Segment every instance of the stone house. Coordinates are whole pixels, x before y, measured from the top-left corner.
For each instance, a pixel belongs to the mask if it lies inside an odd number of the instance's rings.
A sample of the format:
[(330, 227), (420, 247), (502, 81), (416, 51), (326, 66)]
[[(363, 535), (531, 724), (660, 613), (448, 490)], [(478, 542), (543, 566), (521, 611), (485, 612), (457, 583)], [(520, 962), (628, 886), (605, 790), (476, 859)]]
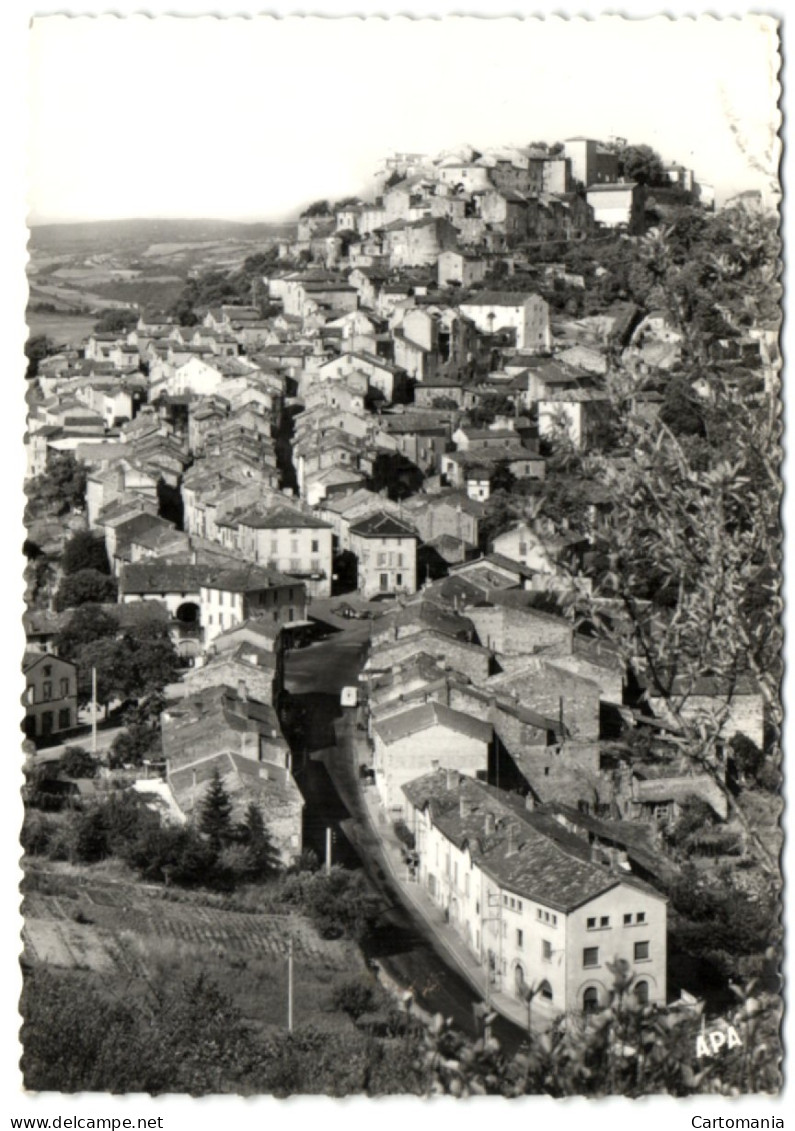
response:
[(78, 721), (77, 712), (77, 680), (78, 670), (76, 665), (49, 652), (27, 651), (25, 655), (22, 668), (25, 681), (23, 700), (25, 711), (24, 727), (26, 736), (32, 739), (45, 738), (76, 726)]
[(238, 518), (241, 554), (249, 560), (266, 565), (271, 569), (302, 579), (312, 597), (331, 596), (332, 560), (332, 526), (308, 513), (283, 506), (265, 513), (250, 511)]
[(455, 249), (449, 249), (440, 254), (437, 261), (437, 280), (439, 287), (444, 288), (456, 283), (463, 288), (468, 288), (484, 280), (487, 262), (481, 256)]
[(600, 224), (607, 228), (624, 228), (631, 234), (640, 235), (645, 231), (645, 186), (632, 182), (624, 182), (616, 184), (590, 184), (586, 191), (587, 204), (593, 209), (595, 224)]
[(405, 810), (405, 798), (402, 787), (414, 779), (439, 767), (452, 769), (473, 777), (487, 774), (492, 730), (491, 725), (471, 716), (432, 701), (417, 706), (413, 706), (380, 719), (373, 724), (375, 786), (385, 811), (392, 817), (401, 816)]
[(435, 266), (442, 251), (458, 246), (458, 232), (452, 223), (442, 218), (428, 217), (411, 221), (398, 221), (384, 228), (385, 251), (389, 254), (390, 268), (431, 266)]
[(472, 547), (477, 546), (479, 541), (479, 521), (485, 514), (485, 506), (462, 492), (445, 492), (438, 495), (416, 495), (405, 502), (404, 509), (408, 517), (417, 530), (424, 543), (442, 535), (448, 535)]
[(609, 964), (624, 959), (634, 977), (631, 991), (639, 1003), (666, 1003), (667, 930), (666, 899), (656, 889), (628, 873), (593, 861), (591, 846), (545, 815), (532, 812), (520, 799), (466, 776), (441, 769), (404, 785), (406, 823), (414, 834), (419, 858), (418, 881), (459, 935), (495, 990), (526, 1004), (529, 989), (534, 991), (531, 1007), (535, 1017), (548, 1024), (563, 1013), (590, 1013), (609, 1003), (613, 980)]
[(303, 798), (290, 770), (290, 753), (279, 727), (278, 719), (272, 707), (249, 697), (244, 684), (234, 689), (222, 685), (205, 688), (170, 706), (161, 716), (164, 755), (167, 767), (166, 779), (178, 806), (189, 820), (197, 820), (211, 779), (217, 769), (232, 802), (232, 820), (241, 823), (249, 804), (260, 807), (265, 825), (284, 866), (290, 865), (302, 849)]
[(350, 527), (350, 548), (357, 558), (358, 590), (366, 599), (379, 594), (412, 593), (417, 590), (416, 559), (418, 536), (412, 527), (383, 511), (377, 511)]
[(490, 291), (485, 291), (469, 297), (459, 305), (460, 312), (472, 320), (481, 333), (492, 334), (508, 330), (515, 332), (515, 348), (534, 353), (548, 353), (551, 348), (551, 337), (548, 305), (540, 296), (532, 294)]
[(210, 644), (220, 633), (250, 618), (263, 618), (282, 628), (298, 626), (306, 621), (306, 585), (301, 581), (255, 565), (245, 567), (222, 569), (204, 579), (200, 587), (200, 612), (205, 645)]
[(419, 631), (381, 644), (371, 649), (366, 665), (366, 671), (377, 672), (386, 671), (396, 664), (422, 652), (427, 654), (452, 671), (458, 672), (476, 684), (481, 684), (488, 679), (492, 664), (492, 657), (490, 651), (477, 644), (454, 638), (432, 627), (426, 627)]
[(554, 659), (536, 655), (527, 657), (522, 664), (491, 677), (484, 686), (501, 694), (514, 697), (516, 701), (547, 717), (558, 719), (565, 732), (577, 741), (596, 741), (600, 734), (600, 688), (595, 682), (555, 665)]

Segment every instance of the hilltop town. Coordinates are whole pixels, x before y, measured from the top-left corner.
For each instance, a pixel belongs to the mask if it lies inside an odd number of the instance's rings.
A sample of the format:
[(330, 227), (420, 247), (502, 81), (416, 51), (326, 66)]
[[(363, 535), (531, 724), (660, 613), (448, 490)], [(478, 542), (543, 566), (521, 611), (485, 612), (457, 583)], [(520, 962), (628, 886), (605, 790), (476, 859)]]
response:
[[(90, 894), (110, 875), (140, 898), (142, 880), (200, 903), (202, 890), (268, 890), (267, 903), (306, 917), (306, 953), (364, 978), (351, 952), (323, 950), (335, 936), (363, 943), (391, 905), (425, 936), (438, 968), (452, 970), (494, 1017), (533, 1036), (609, 1008), (619, 978), (631, 1007), (699, 1023), (728, 1007), (728, 985), (755, 983), (776, 1016), (780, 677), (778, 485), (779, 310), (776, 221), (749, 192), (716, 209), (712, 187), (644, 145), (580, 138), (500, 149), (396, 154), (385, 160), (367, 197), (310, 204), (293, 228), (184, 272), (170, 304), (156, 308), (127, 299), (94, 309), (94, 326), (78, 344), (37, 336), (28, 343), (25, 661), (27, 958), (32, 968), (71, 966), (53, 938), (51, 895), (79, 868)], [(89, 969), (106, 970), (111, 936), (121, 925), (82, 907), (62, 938), (87, 948)], [(380, 983), (432, 1014), (435, 998), (384, 961)], [(329, 883), (342, 885), (331, 931)]]

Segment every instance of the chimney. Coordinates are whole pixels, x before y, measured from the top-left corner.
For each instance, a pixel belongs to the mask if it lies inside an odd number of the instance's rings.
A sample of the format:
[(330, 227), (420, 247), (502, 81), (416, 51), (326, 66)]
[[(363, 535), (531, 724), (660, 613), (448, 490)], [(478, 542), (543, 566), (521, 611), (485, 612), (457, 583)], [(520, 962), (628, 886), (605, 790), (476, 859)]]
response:
[(458, 785), (458, 775), (455, 769), (447, 768), (446, 771), (446, 787), (448, 791), (454, 790)]
[(508, 827), (508, 838), (506, 852), (506, 856), (510, 856), (515, 855), (518, 851), (518, 843), (516, 825), (512, 822)]
[(493, 835), (495, 831), (495, 818), (494, 813), (489, 811), (485, 814), (484, 827), (484, 831), (485, 835)]
[(526, 810), (532, 812), (535, 808), (535, 802), (532, 793), (528, 793), (525, 798), (525, 806)]
[(246, 683), (243, 679), (238, 681), (237, 691), (238, 699), (242, 702), (247, 702), (247, 688)]
[(468, 813), (468, 802), (462, 790), (459, 796), (459, 814), (462, 819), (466, 817)]
[(431, 759), (431, 768), (433, 772), (439, 771), (440, 766), (439, 759)]

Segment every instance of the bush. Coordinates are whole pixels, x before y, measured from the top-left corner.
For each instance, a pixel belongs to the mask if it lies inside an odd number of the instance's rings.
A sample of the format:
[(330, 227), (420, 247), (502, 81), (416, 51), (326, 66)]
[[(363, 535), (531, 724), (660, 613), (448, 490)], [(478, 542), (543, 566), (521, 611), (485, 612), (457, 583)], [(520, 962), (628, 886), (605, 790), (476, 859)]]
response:
[(375, 1012), (382, 1003), (383, 996), (378, 986), (371, 980), (357, 978), (345, 981), (336, 987), (332, 997), (332, 1003), (335, 1009), (345, 1013), (354, 1021), (366, 1013)]
[(53, 835), (53, 822), (42, 814), (38, 812), (26, 811), (20, 837), (20, 842), (25, 854), (30, 855), (48, 855)]
[(93, 568), (79, 570), (64, 577), (55, 598), (56, 611), (61, 612), (67, 609), (91, 603), (103, 604), (116, 602), (118, 585), (116, 579)]
[(62, 571), (66, 575), (71, 575), (86, 569), (93, 570), (108, 575), (111, 571), (104, 540), (88, 531), (78, 531), (65, 543), (61, 564)]
[(333, 867), (329, 873), (293, 873), (287, 877), (282, 887), (280, 899), (284, 902), (299, 907), (309, 916), (323, 938), (338, 938), (346, 935), (358, 942), (364, 941), (373, 931), (380, 912), (380, 900), (373, 894), (362, 872), (351, 872), (339, 867)]
[(68, 778), (95, 778), (99, 768), (99, 762), (83, 746), (77, 745), (68, 748), (60, 761), (60, 772)]

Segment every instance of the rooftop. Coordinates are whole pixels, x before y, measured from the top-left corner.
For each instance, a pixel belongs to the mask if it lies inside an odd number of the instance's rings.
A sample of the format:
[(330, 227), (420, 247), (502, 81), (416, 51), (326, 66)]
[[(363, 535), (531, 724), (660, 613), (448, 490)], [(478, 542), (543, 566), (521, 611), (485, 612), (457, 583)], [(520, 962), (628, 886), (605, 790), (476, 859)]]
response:
[[(570, 912), (620, 884), (627, 884), (657, 899), (664, 898), (651, 887), (634, 878), (614, 873), (601, 865), (591, 862), (589, 846), (582, 839), (568, 832), (545, 815), (530, 812), (521, 797), (507, 794), (474, 779), (438, 771), (409, 782), (402, 790), (416, 808), (429, 810), (432, 822), (452, 842), (461, 847), (467, 846), (476, 864), (503, 888), (565, 913)], [(487, 831), (487, 815), (494, 821)]]
[(385, 743), (389, 745), (435, 726), (441, 726), (460, 734), (488, 743), (492, 740), (492, 726), (467, 714), (452, 709), (434, 700), (381, 719), (373, 725), (375, 732)]
[(350, 527), (350, 533), (364, 538), (376, 537), (418, 538), (416, 531), (410, 526), (384, 511), (377, 511)]

